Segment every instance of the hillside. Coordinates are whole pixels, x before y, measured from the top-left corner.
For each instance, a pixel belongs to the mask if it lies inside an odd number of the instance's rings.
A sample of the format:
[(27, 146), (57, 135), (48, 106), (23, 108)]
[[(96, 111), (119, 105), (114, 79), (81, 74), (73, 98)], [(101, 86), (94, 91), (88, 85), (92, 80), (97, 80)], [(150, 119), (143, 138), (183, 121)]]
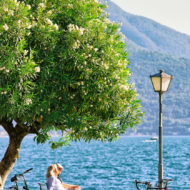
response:
[(127, 37), (126, 42), (129, 54), (130, 63), (130, 67), (133, 74), (132, 76), (132, 80), (135, 84), (137, 91), (142, 102), (142, 108), (145, 113), (145, 117), (141, 125), (137, 127), (136, 134), (151, 135), (158, 133), (159, 99), (158, 94), (154, 92), (150, 79), (150, 74), (158, 73), (161, 68), (167, 73), (174, 76), (168, 92), (163, 95), (163, 119), (164, 135), (190, 135), (190, 103), (189, 99), (190, 89), (189, 85), (190, 81), (189, 72), (190, 74), (190, 36), (178, 32), (144, 17), (133, 15), (125, 12), (113, 3), (109, 1), (107, 3), (110, 20), (122, 23), (121, 32)]
[(154, 130), (154, 132), (158, 129), (154, 127), (158, 125), (158, 112), (159, 114), (158, 94), (153, 91), (153, 88), (150, 80), (149, 75), (157, 73), (160, 69), (164, 69), (168, 74), (172, 74), (174, 77), (172, 81), (168, 92), (163, 95), (163, 115), (164, 135), (185, 135), (190, 134), (190, 108), (189, 96), (190, 90), (189, 86), (190, 82), (190, 78), (188, 76), (190, 72), (190, 59), (178, 58), (156, 52), (151, 52), (140, 50), (138, 51), (130, 53), (131, 70), (133, 74), (133, 79), (135, 82), (137, 90), (139, 97), (142, 101), (142, 107), (146, 114), (141, 127), (138, 127), (138, 131), (144, 134), (148, 131), (150, 131), (150, 135)]
[(140, 16), (133, 15), (126, 12), (110, 1), (107, 1), (108, 8), (107, 10), (109, 13), (109, 18), (113, 21), (119, 22), (122, 23), (121, 31), (127, 38), (127, 39), (131, 41), (138, 46), (147, 50), (152, 51), (157, 51), (170, 54), (174, 56), (181, 57), (190, 58), (190, 36), (183, 34), (163, 25), (160, 24), (150, 19)]

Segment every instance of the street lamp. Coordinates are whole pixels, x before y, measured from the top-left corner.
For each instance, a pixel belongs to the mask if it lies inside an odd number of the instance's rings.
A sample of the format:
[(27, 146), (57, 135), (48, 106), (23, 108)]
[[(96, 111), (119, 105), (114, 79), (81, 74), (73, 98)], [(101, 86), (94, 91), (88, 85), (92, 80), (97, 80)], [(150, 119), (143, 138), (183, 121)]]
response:
[(154, 91), (159, 93), (159, 158), (158, 175), (158, 186), (159, 188), (163, 188), (163, 140), (162, 136), (163, 132), (162, 125), (162, 94), (165, 92), (167, 92), (171, 82), (172, 76), (167, 74), (162, 71), (164, 70), (160, 70), (160, 72), (154, 75), (150, 75), (150, 76), (154, 90)]

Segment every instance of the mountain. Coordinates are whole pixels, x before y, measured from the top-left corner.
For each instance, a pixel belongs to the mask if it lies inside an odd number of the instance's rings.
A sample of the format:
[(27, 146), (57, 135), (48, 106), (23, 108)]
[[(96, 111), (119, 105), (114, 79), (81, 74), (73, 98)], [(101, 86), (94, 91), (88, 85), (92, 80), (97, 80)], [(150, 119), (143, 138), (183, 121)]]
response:
[(127, 39), (131, 41), (138, 46), (147, 50), (152, 51), (157, 51), (170, 54), (174, 56), (181, 57), (190, 58), (190, 36), (180, 33), (170, 28), (160, 24), (150, 19), (140, 16), (133, 15), (126, 12), (110, 1), (107, 1), (109, 16), (112, 21), (114, 21), (122, 23), (122, 33), (126, 35)]
[(110, 1), (107, 1), (108, 11), (110, 20), (122, 23), (121, 31), (126, 37), (127, 50), (129, 54), (130, 68), (133, 75), (131, 79), (135, 84), (139, 97), (142, 102), (142, 110), (145, 111), (145, 116), (140, 126), (137, 125), (136, 134), (151, 135), (158, 134), (159, 116), (159, 94), (154, 92), (149, 75), (157, 73), (162, 69), (165, 72), (173, 76), (173, 78), (168, 92), (163, 95), (163, 130), (164, 135), (190, 135), (190, 103), (189, 99), (190, 89), (190, 79), (189, 75), (190, 71), (190, 36), (176, 31), (170, 28), (160, 24), (150, 19), (140, 16), (129, 14)]

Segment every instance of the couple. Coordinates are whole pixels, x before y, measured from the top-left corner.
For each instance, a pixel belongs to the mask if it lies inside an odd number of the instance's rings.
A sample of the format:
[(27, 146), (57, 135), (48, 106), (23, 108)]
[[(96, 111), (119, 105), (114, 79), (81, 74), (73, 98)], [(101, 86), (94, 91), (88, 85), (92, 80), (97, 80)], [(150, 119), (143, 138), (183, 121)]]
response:
[(48, 167), (47, 174), (46, 173), (47, 180), (47, 184), (48, 190), (68, 190), (66, 189), (71, 190), (80, 190), (80, 186), (76, 185), (72, 185), (63, 183), (60, 178), (59, 176), (63, 168), (60, 164), (56, 163), (57, 164), (53, 164)]

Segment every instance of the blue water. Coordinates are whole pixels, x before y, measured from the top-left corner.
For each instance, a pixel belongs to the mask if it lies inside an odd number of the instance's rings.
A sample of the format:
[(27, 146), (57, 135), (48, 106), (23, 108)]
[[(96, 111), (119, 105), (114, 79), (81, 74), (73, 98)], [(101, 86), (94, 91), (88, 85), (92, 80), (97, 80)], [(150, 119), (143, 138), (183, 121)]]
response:
[[(158, 156), (158, 142), (142, 142), (145, 140), (150, 138), (146, 137), (123, 137), (125, 136), (119, 138), (119, 140), (113, 143), (103, 143), (99, 142), (83, 143), (85, 142), (72, 143), (71, 146), (61, 148), (54, 151), (50, 149), (48, 144), (40, 145), (36, 145), (31, 138), (26, 138), (22, 144), (19, 158), (7, 180), (5, 187), (6, 190), (11, 184), (10, 179), (14, 174), (22, 172), (30, 168), (34, 169), (25, 175), (29, 186), (32, 189), (39, 189), (38, 182), (45, 182), (46, 169), (50, 164), (58, 162), (65, 166), (61, 176), (64, 182), (74, 184), (80, 185), (83, 190), (136, 190), (134, 180), (137, 179), (144, 181), (150, 181), (154, 184), (157, 180)], [(179, 190), (190, 189), (190, 137), (164, 137), (163, 157), (164, 167), (164, 178), (170, 178), (174, 180), (169, 184), (170, 190)], [(8, 142), (8, 138), (0, 138), (0, 159)]]

